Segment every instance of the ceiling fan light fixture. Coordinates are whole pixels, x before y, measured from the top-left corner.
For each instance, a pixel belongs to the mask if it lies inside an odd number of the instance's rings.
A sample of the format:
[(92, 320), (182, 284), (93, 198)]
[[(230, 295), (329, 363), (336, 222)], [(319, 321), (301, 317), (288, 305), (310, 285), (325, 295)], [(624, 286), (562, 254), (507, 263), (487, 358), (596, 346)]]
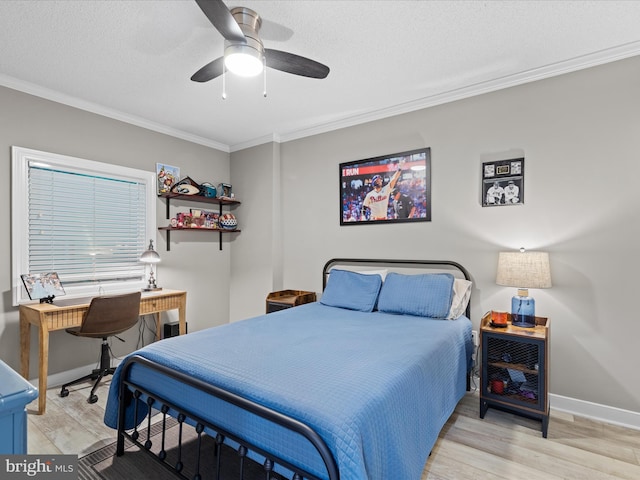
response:
[(286, 73), (305, 77), (321, 79), (326, 78), (330, 71), (329, 67), (313, 60), (287, 52), (273, 49), (265, 49), (259, 35), (262, 22), (260, 15), (255, 11), (245, 7), (227, 8), (223, 0), (195, 0), (205, 15), (224, 38), (224, 55), (207, 64), (196, 72), (190, 79), (196, 82), (206, 82), (222, 75), (224, 85), (224, 74), (228, 71), (237, 75), (246, 77), (257, 76), (264, 71), (265, 77), (265, 97), (266, 95), (266, 66)]
[(264, 70), (264, 60), (262, 52), (249, 45), (243, 44), (228, 45), (225, 49), (224, 62), (227, 70), (237, 75), (245, 77), (251, 77), (259, 75)]

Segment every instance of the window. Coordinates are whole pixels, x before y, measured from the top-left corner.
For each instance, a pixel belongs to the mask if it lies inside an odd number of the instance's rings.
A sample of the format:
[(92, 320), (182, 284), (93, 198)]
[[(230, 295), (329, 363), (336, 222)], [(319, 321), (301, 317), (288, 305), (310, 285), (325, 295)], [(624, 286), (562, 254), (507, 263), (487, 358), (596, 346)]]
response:
[(137, 260), (147, 247), (149, 239), (155, 239), (155, 173), (17, 147), (12, 147), (12, 258), (13, 298), (15, 306), (29, 299), (21, 281), (20, 274), (56, 271), (68, 296), (84, 296), (138, 289), (144, 285), (145, 266)]

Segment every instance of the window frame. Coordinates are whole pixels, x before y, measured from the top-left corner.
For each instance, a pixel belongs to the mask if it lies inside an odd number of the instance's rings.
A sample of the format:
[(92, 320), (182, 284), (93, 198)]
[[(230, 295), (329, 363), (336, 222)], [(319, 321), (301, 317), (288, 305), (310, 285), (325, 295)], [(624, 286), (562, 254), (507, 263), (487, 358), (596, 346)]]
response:
[[(32, 302), (23, 286), (20, 274), (28, 273), (29, 257), (28, 245), (29, 225), (29, 162), (37, 162), (67, 170), (90, 175), (97, 175), (115, 179), (140, 182), (145, 184), (145, 200), (147, 213), (145, 226), (146, 238), (155, 241), (157, 232), (156, 221), (156, 173), (148, 171), (101, 162), (20, 147), (12, 145), (12, 200), (11, 211), (12, 243), (11, 247), (12, 263), (12, 292), (13, 306)], [(147, 284), (144, 277), (138, 281), (102, 282), (98, 284), (65, 287), (66, 298), (116, 293), (141, 289)]]

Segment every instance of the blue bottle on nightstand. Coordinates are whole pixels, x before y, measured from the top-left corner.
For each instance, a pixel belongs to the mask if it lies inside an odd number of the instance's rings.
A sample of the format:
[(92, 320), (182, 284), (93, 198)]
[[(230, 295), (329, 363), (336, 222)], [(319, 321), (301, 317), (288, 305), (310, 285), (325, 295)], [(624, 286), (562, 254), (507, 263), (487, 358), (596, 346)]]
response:
[(518, 289), (518, 295), (512, 298), (512, 306), (511, 310), (512, 316), (512, 325), (521, 327), (530, 328), (535, 327), (535, 300), (528, 295), (528, 289)]

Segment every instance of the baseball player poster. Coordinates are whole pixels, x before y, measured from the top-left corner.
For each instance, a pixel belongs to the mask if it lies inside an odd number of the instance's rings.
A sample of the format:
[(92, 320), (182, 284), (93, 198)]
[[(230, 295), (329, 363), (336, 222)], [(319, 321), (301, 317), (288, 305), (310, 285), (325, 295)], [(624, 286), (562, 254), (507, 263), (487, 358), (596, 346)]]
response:
[(524, 202), (524, 158), (513, 159), (487, 162), (482, 163), (482, 181), (481, 190), (483, 207), (489, 206), (522, 205)]
[(340, 180), (340, 224), (344, 225), (431, 221), (431, 197), (430, 186), (431, 174), (430, 147), (415, 150), (339, 164)]

